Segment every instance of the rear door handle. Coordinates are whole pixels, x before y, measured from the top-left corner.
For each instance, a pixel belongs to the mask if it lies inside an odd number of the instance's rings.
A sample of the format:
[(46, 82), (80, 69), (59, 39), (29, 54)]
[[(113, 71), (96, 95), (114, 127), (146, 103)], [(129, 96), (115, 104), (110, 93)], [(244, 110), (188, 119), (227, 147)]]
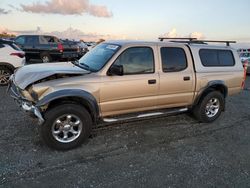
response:
[(148, 80), (148, 84), (156, 84), (156, 80), (154, 79), (150, 80)]
[(186, 76), (182, 79), (185, 81), (189, 81), (190, 79), (190, 77), (188, 76)]

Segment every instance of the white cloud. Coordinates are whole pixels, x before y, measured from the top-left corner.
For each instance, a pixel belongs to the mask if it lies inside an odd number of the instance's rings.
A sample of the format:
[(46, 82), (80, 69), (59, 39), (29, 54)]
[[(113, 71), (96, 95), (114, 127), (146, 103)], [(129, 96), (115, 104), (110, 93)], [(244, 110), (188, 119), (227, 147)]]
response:
[(0, 15), (5, 14), (7, 14), (11, 12), (4, 9), (0, 8)]
[(37, 2), (27, 5), (21, 4), (21, 10), (26, 12), (39, 13), (55, 14), (70, 15), (81, 15), (85, 13), (98, 17), (112, 17), (112, 12), (108, 11), (107, 7), (105, 6), (95, 5), (90, 3), (89, 0), (50, 0), (44, 3)]
[(188, 37), (192, 38), (203, 39), (205, 38), (205, 35), (203, 33), (199, 32), (193, 32), (186, 36), (183, 36), (179, 35), (176, 28), (172, 28), (170, 31), (161, 36), (161, 37), (172, 38), (183, 38), (181, 37), (185, 38)]
[(204, 39), (205, 37), (203, 33), (199, 32), (192, 32), (194, 33), (190, 33), (189, 37), (194, 38), (200, 39)]
[(163, 35), (163, 37), (170, 38), (174, 38), (178, 37), (177, 30), (178, 29), (174, 28), (172, 29), (168, 32)]

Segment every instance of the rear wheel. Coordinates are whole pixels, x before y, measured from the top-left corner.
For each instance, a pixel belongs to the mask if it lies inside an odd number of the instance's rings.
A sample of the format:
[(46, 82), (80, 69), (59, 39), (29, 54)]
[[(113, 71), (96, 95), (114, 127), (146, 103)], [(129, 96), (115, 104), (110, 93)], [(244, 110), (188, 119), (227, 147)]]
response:
[(0, 86), (4, 86), (8, 84), (9, 83), (9, 79), (10, 77), (13, 73), (13, 71), (9, 68), (5, 66), (0, 66)]
[(220, 115), (224, 106), (225, 102), (224, 96), (220, 92), (216, 91), (212, 91), (209, 93), (200, 100), (197, 106), (196, 105), (193, 111), (194, 116), (199, 120), (199, 121), (208, 123), (209, 122), (215, 121)]
[(52, 61), (52, 60), (51, 56), (47, 53), (42, 53), (40, 57), (43, 63), (47, 63)]
[(82, 144), (90, 135), (92, 123), (91, 117), (87, 110), (82, 106), (75, 104), (62, 104), (47, 111), (45, 115), (45, 122), (41, 128), (41, 135), (46, 144), (50, 147), (59, 150), (67, 150), (72, 149)]

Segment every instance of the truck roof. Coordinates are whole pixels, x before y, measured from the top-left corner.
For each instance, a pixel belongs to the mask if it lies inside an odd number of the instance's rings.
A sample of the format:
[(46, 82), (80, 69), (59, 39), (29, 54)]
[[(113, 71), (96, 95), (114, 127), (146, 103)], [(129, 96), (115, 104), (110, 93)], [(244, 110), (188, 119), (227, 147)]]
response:
[(169, 41), (165, 42), (157, 41), (147, 41), (129, 40), (110, 40), (110, 41), (103, 42), (105, 43), (116, 44), (122, 46), (139, 45), (145, 45), (160, 46), (163, 44), (172, 44), (170, 45), (176, 44), (185, 46), (189, 46), (192, 48), (203, 48), (226, 49), (234, 49), (230, 46), (220, 44), (216, 45), (217, 44), (211, 44), (213, 45), (206, 43), (191, 43), (184, 41)]

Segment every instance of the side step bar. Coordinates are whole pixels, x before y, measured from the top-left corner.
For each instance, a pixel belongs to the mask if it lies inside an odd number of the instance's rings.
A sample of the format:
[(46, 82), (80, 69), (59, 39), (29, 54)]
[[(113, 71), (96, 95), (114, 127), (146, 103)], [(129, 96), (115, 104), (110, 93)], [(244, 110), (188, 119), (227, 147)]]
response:
[(136, 120), (146, 118), (152, 117), (163, 116), (177, 114), (182, 113), (188, 111), (188, 108), (180, 108), (176, 109), (170, 110), (165, 111), (155, 112), (148, 113), (138, 114), (133, 116), (133, 114), (130, 116), (125, 116), (127, 117), (123, 116), (110, 118), (104, 118), (103, 121), (107, 123), (119, 122), (120, 121)]

